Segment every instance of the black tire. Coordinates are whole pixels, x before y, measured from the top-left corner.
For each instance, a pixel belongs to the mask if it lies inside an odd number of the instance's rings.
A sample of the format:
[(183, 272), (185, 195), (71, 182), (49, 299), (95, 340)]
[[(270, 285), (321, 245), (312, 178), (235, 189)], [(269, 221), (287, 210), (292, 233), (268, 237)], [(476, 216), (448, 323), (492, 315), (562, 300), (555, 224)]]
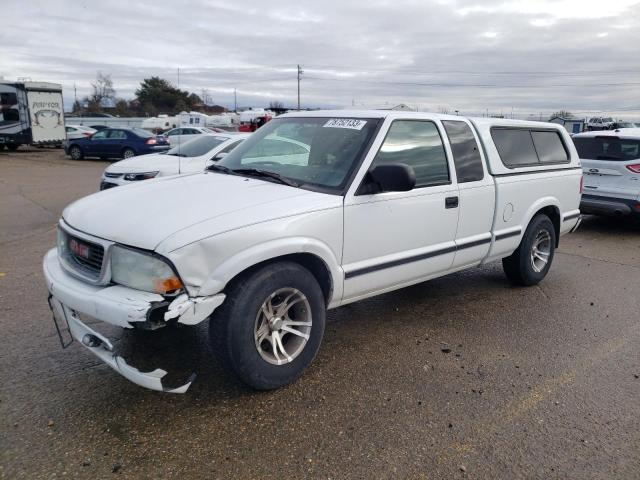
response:
[(129, 148), (125, 148), (122, 153), (122, 158), (125, 159), (130, 158), (136, 155), (135, 151), (133, 149)]
[[(532, 219), (525, 232), (518, 248), (511, 256), (502, 259), (503, 269), (508, 279), (514, 284), (524, 286), (532, 286), (537, 284), (545, 278), (552, 264), (555, 251), (556, 241), (556, 233), (552, 222), (549, 217), (543, 214), (538, 214)], [(545, 243), (548, 243), (548, 252), (546, 264), (541, 269), (538, 259), (535, 264), (532, 256), (533, 250), (537, 242), (540, 238), (547, 239)]]
[(16, 151), (18, 149), (19, 145), (15, 144), (8, 144), (6, 145), (8, 149), (8, 150), (12, 151)]
[(71, 159), (76, 160), (82, 160), (84, 157), (84, 155), (81, 148), (80, 147), (76, 145), (72, 145), (69, 149), (69, 155)]
[[(257, 390), (267, 390), (279, 388), (295, 381), (312, 362), (319, 348), (324, 332), (326, 312), (325, 301), (321, 288), (312, 273), (298, 264), (291, 262), (279, 262), (264, 266), (232, 282), (225, 291), (227, 297), (224, 303), (211, 316), (209, 326), (209, 336), (213, 351), (223, 366), (234, 374), (244, 383)], [(254, 334), (263, 303), (275, 292), (282, 289), (296, 289), (306, 297), (311, 313), (311, 325), (308, 333), (309, 337), (299, 353), (290, 362), (279, 365), (270, 363), (259, 353)], [(298, 339), (292, 334), (284, 335), (282, 343), (286, 346), (290, 339)]]

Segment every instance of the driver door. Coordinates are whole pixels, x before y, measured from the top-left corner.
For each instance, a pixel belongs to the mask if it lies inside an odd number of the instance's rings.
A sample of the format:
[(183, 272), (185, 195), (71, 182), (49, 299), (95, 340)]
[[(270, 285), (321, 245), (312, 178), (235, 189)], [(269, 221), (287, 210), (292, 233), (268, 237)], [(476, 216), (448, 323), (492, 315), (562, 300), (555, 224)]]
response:
[[(446, 271), (451, 267), (455, 254), (455, 241), (458, 219), (458, 189), (455, 178), (455, 171), (444, 147), (442, 126), (435, 120), (394, 119), (388, 126), (385, 138), (370, 164), (403, 163), (412, 167), (416, 175), (416, 187), (409, 192), (386, 192), (371, 194), (358, 194), (358, 178), (362, 178), (362, 183), (367, 182), (367, 177), (358, 176), (345, 197), (343, 267), (345, 275), (344, 300), (353, 300), (421, 281)], [(371, 152), (362, 166), (367, 165)]]
[(88, 142), (86, 143), (85, 154), (89, 156), (101, 156), (105, 154), (105, 147), (107, 140), (108, 129), (104, 129), (93, 134), (90, 138)]

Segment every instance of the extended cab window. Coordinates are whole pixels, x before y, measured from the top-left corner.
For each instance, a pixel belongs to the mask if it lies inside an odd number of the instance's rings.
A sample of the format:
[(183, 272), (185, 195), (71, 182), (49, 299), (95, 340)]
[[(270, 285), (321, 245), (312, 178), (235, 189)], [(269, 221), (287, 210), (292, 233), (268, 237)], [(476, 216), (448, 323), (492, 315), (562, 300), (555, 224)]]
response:
[(483, 167), (478, 145), (469, 125), (461, 121), (442, 121), (444, 126), (452, 148), (458, 183), (464, 183), (482, 180), (484, 177)]
[(504, 128), (500, 127), (491, 129), (492, 137), (503, 164), (509, 168), (554, 163), (565, 163), (569, 161), (568, 155), (558, 131), (528, 129), (524, 128)]
[(392, 124), (383, 144), (371, 165), (394, 163), (403, 163), (410, 166), (414, 169), (416, 177), (416, 188), (449, 183), (450, 179), (444, 146), (436, 125), (432, 121), (396, 120)]

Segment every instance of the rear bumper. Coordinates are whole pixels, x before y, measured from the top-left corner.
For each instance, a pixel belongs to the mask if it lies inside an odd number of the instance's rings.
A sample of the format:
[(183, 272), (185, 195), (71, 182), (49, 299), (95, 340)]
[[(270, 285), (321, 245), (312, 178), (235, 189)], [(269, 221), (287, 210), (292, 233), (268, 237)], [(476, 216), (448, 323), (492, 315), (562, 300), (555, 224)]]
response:
[(581, 212), (587, 214), (622, 217), (632, 215), (640, 215), (640, 202), (634, 200), (613, 198), (609, 197), (601, 197), (590, 195), (583, 195), (580, 206)]

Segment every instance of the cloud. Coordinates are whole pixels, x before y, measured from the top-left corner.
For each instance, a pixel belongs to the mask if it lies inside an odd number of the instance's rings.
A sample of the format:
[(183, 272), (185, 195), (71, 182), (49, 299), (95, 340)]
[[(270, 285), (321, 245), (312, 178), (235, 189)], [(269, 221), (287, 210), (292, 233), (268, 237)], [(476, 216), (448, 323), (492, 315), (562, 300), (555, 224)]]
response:
[(111, 74), (119, 96), (132, 97), (141, 80), (155, 74), (178, 84), (178, 68), (180, 87), (200, 94), (203, 88), (214, 101), (231, 107), (235, 88), (240, 106), (262, 106), (275, 99), (291, 106), (295, 105), (297, 65), (303, 65), (302, 99), (305, 106), (376, 106), (403, 102), (433, 111), (441, 107), (468, 113), (516, 111), (520, 115), (560, 109), (575, 111), (620, 110), (640, 117), (640, 99), (637, 94), (640, 88), (640, 0), (599, 1), (571, 0), (504, 1), (440, 0), (303, 1), (273, 0), (269, 2), (185, 0), (166, 2), (112, 0), (108, 2), (49, 0), (5, 0), (0, 38), (0, 74), (10, 79), (22, 77), (63, 83), (67, 105), (73, 101), (74, 84), (80, 97), (88, 93), (97, 70)]

